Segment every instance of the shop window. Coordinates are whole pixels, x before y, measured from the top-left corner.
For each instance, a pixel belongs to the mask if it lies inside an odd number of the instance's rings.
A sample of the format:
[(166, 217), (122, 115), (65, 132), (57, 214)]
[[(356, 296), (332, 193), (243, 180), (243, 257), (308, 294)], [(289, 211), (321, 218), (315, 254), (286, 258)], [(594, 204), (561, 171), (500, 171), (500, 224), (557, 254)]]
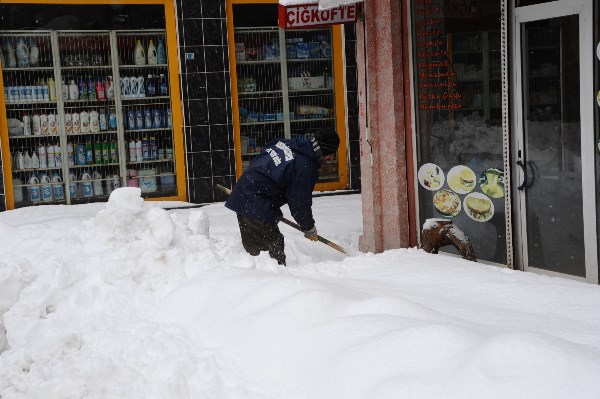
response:
[[(418, 195), (421, 225), (428, 218), (450, 219), (465, 232), (473, 245), (478, 259), (502, 263), (506, 263), (503, 152), (501, 85), (500, 2), (496, 0), (485, 0), (468, 4), (449, 0), (421, 0), (413, 2), (414, 73), (418, 175), (419, 186)], [(451, 246), (441, 249), (456, 252)]]

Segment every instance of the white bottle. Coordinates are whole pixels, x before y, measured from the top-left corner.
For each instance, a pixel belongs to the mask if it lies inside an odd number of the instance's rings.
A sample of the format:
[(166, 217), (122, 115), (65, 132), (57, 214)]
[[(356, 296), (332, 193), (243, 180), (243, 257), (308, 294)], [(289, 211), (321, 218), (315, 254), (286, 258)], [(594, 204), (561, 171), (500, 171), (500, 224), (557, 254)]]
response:
[(157, 55), (156, 48), (154, 44), (152, 39), (150, 39), (148, 47), (147, 56), (149, 66), (150, 65), (156, 65), (157, 63)]
[(33, 135), (37, 136), (41, 135), (41, 122), (39, 114), (36, 112), (35, 112), (32, 119), (33, 125)]
[(138, 162), (143, 160), (143, 155), (142, 144), (141, 140), (137, 140), (135, 144), (136, 155), (136, 159)]
[[(36, 169), (40, 168), (40, 161), (38, 156), (34, 150), (30, 159), (31, 168)], [(25, 162), (27, 162), (26, 159)]]
[(64, 200), (64, 191), (63, 187), (62, 180), (59, 175), (55, 172), (52, 178), (52, 191), (53, 197), (55, 201), (60, 201)]
[(81, 133), (81, 129), (80, 114), (76, 112), (75, 111), (72, 115), (72, 127), (73, 133)]
[(81, 131), (82, 133), (86, 133), (90, 132), (90, 120), (88, 111), (82, 110), (79, 116), (81, 125)]
[(131, 140), (129, 143), (129, 161), (131, 162), (135, 162), (137, 161), (136, 148), (136, 144), (135, 140)]
[(32, 38), (30, 42), (29, 55), (29, 62), (30, 66), (34, 67), (38, 66), (39, 58), (39, 50), (34, 40)]
[(63, 79), (61, 85), (62, 97), (63, 101), (67, 101), (69, 98), (69, 86), (64, 84), (66, 83), (64, 81)]
[(48, 78), (49, 97), (50, 101), (56, 101), (56, 86), (54, 81), (52, 77)]
[(16, 68), (17, 64), (15, 51), (13, 47), (11, 42), (7, 40), (5, 47), (6, 47), (7, 57), (6, 61), (7, 63), (8, 68)]
[(134, 55), (135, 65), (142, 66), (146, 64), (146, 56), (144, 48), (142, 45), (140, 40), (137, 40), (134, 52)]
[(20, 170), (25, 169), (24, 162), (24, 158), (23, 153), (19, 151), (16, 157), (15, 158), (15, 169)]
[(78, 100), (79, 96), (79, 89), (77, 84), (76, 84), (74, 80), (71, 80), (69, 86), (69, 99), (72, 100)]
[(69, 134), (73, 133), (73, 125), (72, 116), (70, 113), (66, 113), (65, 116), (65, 130), (67, 134)]
[(89, 117), (90, 131), (95, 133), (100, 131), (100, 127), (99, 114), (95, 109), (90, 112)]
[(108, 76), (105, 90), (106, 90), (106, 95), (108, 99), (113, 99), (114, 97), (113, 77), (112, 76)]
[(44, 113), (46, 112), (42, 112), (41, 116), (40, 114), (40, 118), (41, 134), (44, 135), (48, 135), (48, 116)]
[(96, 170), (95, 170), (92, 175), (93, 181), (93, 186), (94, 194), (95, 196), (99, 196), (104, 195), (102, 183), (102, 177), (101, 173)]
[(113, 177), (113, 187), (115, 190), (121, 187), (121, 182), (120, 178), (118, 174), (114, 174)]
[(70, 142), (68, 142), (67, 145), (68, 160), (68, 164), (69, 166), (73, 166), (75, 165), (74, 150), (73, 144)]
[(42, 200), (45, 202), (52, 202), (53, 200), (51, 181), (50, 179), (45, 172), (42, 174), (40, 178), (41, 188)]
[(42, 168), (47, 168), (48, 166), (47, 161), (46, 148), (43, 144), (38, 147), (39, 167)]
[(25, 113), (23, 114), (24, 134), (25, 136), (29, 136), (32, 134), (31, 119), (27, 113)]
[(54, 144), (55, 163), (55, 166), (58, 167), (62, 167), (62, 157), (61, 148), (58, 142), (55, 146)]
[(52, 168), (56, 166), (55, 159), (54, 145), (53, 144), (49, 144), (46, 149), (47, 161), (47, 167)]
[(52, 111), (48, 116), (48, 133), (51, 135), (56, 135), (57, 133), (57, 123), (55, 114)]
[(80, 178), (82, 182), (81, 184), (83, 197), (91, 197), (94, 195), (93, 190), (93, 185), (92, 183), (90, 174), (85, 170), (84, 170)]
[(32, 167), (32, 160), (28, 152), (29, 151), (26, 151), (24, 156), (23, 157), (23, 169), (31, 169)]
[(29, 200), (34, 203), (38, 203), (42, 201), (41, 200), (39, 181), (35, 174), (32, 174), (28, 182), (30, 186), (28, 187), (29, 195)]

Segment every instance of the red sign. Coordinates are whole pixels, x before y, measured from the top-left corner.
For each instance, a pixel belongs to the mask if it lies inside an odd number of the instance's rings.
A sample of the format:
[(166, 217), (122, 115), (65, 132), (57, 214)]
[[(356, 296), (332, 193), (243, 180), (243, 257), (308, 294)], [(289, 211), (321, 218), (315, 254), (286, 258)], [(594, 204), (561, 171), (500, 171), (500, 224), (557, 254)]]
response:
[(285, 29), (301, 29), (338, 24), (353, 23), (357, 21), (358, 7), (356, 4), (346, 5), (324, 10), (320, 10), (317, 4), (292, 5), (286, 6), (279, 3), (279, 26)]

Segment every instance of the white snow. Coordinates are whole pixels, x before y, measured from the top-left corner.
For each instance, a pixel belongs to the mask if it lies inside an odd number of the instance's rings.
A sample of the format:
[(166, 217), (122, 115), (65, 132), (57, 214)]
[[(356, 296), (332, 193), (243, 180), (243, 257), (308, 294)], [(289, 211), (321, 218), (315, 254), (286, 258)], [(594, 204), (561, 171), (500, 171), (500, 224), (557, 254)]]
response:
[(286, 238), (287, 268), (279, 266), (265, 254), (253, 258), (242, 250), (235, 214), (219, 203), (200, 208), (169, 210), (160, 209), (173, 203), (142, 202), (134, 189), (115, 191), (107, 204), (35, 207), (0, 213), (0, 320), (7, 332), (0, 327), (0, 395), (1, 399), (126, 398), (255, 398), (259, 399), (382, 398), (545, 398), (600, 398), (600, 287), (557, 277), (547, 277), (466, 261), (454, 256), (429, 254), (417, 249), (390, 250), (378, 255), (355, 253), (362, 229), (360, 195), (316, 197), (314, 208), (319, 234), (352, 251), (348, 257), (320, 243), (311, 242), (289, 226), (280, 225)]

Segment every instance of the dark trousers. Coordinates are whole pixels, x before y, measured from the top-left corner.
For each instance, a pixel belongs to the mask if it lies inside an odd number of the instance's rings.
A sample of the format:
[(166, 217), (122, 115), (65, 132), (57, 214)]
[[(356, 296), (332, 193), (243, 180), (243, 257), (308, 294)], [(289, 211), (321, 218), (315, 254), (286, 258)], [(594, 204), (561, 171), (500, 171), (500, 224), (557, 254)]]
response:
[(270, 257), (276, 260), (281, 265), (286, 265), (286, 256), (284, 250), (284, 237), (281, 233), (276, 223), (274, 224), (263, 221), (250, 218), (237, 214), (238, 222), (243, 246), (247, 253), (253, 256), (259, 255), (261, 251), (268, 251)]

